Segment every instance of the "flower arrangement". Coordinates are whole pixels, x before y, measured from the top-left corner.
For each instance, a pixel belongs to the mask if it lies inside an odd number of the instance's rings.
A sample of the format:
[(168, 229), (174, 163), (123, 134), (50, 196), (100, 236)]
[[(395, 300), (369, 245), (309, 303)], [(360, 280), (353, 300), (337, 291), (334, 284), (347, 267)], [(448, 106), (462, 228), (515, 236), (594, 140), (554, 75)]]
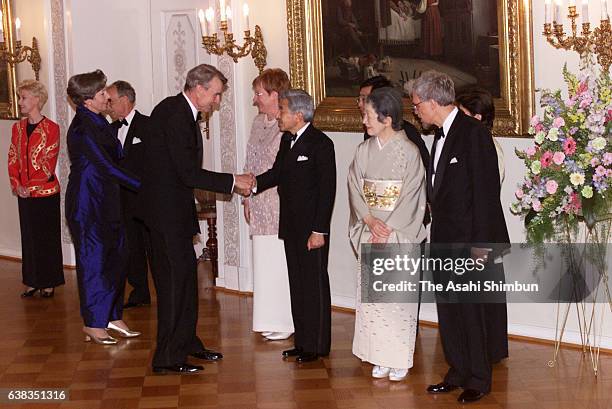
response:
[(528, 241), (532, 243), (541, 243), (546, 240), (558, 241), (563, 240), (568, 241), (568, 234), (575, 232), (580, 222), (584, 222), (590, 231), (598, 221), (608, 219), (612, 203), (612, 147), (610, 137), (612, 125), (612, 82), (608, 71), (597, 76), (593, 69), (582, 69), (578, 75), (571, 74), (564, 65), (563, 76), (568, 88), (568, 97), (564, 98), (561, 91), (543, 90), (541, 94), (542, 117), (534, 116), (531, 120), (530, 132), (534, 137), (535, 144), (523, 151), (515, 150), (518, 157), (524, 160), (527, 170), (525, 177), (515, 194), (517, 200), (510, 206), (513, 213), (524, 217)]

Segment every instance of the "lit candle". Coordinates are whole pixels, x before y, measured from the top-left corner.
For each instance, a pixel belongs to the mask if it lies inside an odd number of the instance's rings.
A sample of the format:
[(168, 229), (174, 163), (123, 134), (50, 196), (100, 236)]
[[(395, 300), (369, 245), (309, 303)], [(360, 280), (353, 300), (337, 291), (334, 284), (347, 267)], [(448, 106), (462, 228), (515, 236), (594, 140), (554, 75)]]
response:
[(243, 6), (243, 14), (245, 18), (246, 22), (246, 30), (250, 30), (249, 17), (249, 7), (247, 3), (244, 3)]
[(219, 0), (220, 8), (220, 19), (221, 21), (225, 21), (226, 19), (225, 0)]
[(550, 12), (551, 5), (551, 1), (553, 0), (545, 0), (545, 23), (550, 23), (551, 17), (551, 10)]
[(18, 18), (17, 17), (15, 21), (16, 35), (16, 41), (19, 42), (21, 41), (21, 35), (20, 31), (21, 27), (21, 20)]
[(607, 19), (608, 18), (607, 7), (607, 0), (601, 0), (601, 19), (602, 21)]
[(4, 41), (3, 25), (3, 21), (2, 19), (3, 15), (1, 9), (0, 12), (0, 43), (3, 43)]
[(226, 6), (226, 17), (228, 24), (228, 29), (231, 33), (232, 26), (231, 22), (232, 20), (232, 11), (230, 5)]
[(212, 7), (210, 7), (206, 10), (206, 14), (207, 26), (209, 27), (209, 31), (211, 36), (216, 32), (214, 17), (214, 11)]
[(206, 24), (206, 20), (204, 11), (201, 9), (199, 9), (198, 13), (198, 17), (200, 25), (202, 36), (208, 36), (208, 32)]
[(589, 9), (588, 4), (588, 0), (582, 0), (582, 19), (583, 23), (589, 23), (589, 15), (588, 11)]
[(569, 5), (570, 7), (573, 6), (575, 7), (575, 0), (569, 0)]
[(556, 0), (555, 11), (555, 16), (554, 21), (559, 24), (562, 24), (562, 6), (563, 0)]

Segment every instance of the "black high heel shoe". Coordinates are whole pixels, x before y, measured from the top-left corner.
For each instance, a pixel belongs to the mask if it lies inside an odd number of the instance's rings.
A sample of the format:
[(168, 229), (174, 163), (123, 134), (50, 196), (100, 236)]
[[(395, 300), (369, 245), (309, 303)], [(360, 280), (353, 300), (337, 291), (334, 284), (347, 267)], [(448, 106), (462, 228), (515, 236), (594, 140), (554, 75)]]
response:
[(32, 288), (23, 292), (21, 295), (22, 298), (26, 298), (34, 296), (34, 294), (38, 291), (40, 291), (36, 288)]
[(49, 292), (48, 289), (41, 289), (40, 291), (41, 297), (48, 298), (50, 298), (54, 296), (54, 288), (51, 288), (51, 289)]

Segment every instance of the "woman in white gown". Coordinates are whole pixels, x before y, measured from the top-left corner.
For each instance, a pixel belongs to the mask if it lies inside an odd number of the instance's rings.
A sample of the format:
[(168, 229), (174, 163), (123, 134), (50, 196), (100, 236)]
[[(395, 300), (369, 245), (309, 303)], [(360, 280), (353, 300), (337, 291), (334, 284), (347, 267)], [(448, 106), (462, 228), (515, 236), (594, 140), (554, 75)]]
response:
[[(423, 220), (426, 202), (425, 172), (418, 149), (406, 136), (402, 128), (402, 100), (400, 91), (387, 87), (374, 90), (367, 98), (363, 122), (369, 134), (374, 136), (359, 145), (349, 171), (348, 184), (351, 211), (350, 230), (351, 243), (360, 263), (362, 243), (413, 243), (411, 254), (420, 257), (419, 246), (426, 236)], [(353, 353), (362, 360), (374, 364), (372, 376), (376, 378), (388, 377), (395, 381), (403, 380), (412, 366), (417, 326), (417, 303), (370, 303), (361, 301), (361, 285), (365, 282), (358, 267), (357, 303)]]
[[(253, 265), (254, 285), (253, 308), (253, 331), (259, 332), (269, 340), (280, 340), (288, 338), (294, 331), (291, 309), (288, 275), (283, 241), (278, 238), (279, 214), (279, 197), (276, 189), (271, 189), (243, 201), (245, 218), (249, 224), (253, 245)], [(282, 134), (276, 120), (279, 110), (278, 96), (280, 92), (288, 89), (290, 84), (287, 74), (282, 69), (265, 69), (252, 83), (254, 95), (253, 100), (259, 111), (253, 122), (247, 146), (247, 155), (244, 171), (259, 175), (272, 167), (278, 151)]]

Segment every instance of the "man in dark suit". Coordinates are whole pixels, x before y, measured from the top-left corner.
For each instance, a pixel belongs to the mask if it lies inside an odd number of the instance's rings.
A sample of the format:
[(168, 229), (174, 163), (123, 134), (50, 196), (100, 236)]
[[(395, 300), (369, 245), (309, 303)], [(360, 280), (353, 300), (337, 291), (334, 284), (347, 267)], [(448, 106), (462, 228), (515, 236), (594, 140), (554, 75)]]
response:
[[(430, 204), (432, 219), (431, 232), (432, 254), (437, 251), (435, 245), (442, 243), (465, 243), (468, 258), (482, 259), (488, 267), (499, 262), (501, 257), (489, 248), (494, 243), (509, 243), (509, 238), (500, 200), (500, 186), (496, 152), (490, 132), (481, 122), (464, 114), (454, 106), (454, 84), (446, 74), (428, 70), (411, 84), (411, 94), (415, 111), (422, 121), (438, 127), (427, 172), (428, 200)], [(440, 335), (446, 359), (450, 367), (442, 383), (428, 386), (429, 393), (447, 393), (461, 386), (464, 390), (457, 400), (463, 403), (477, 401), (490, 392), (492, 371), (490, 358), (487, 349), (487, 329), (485, 317), (491, 305), (470, 302), (453, 304), (437, 302)]]
[(256, 193), (278, 185), (280, 204), (279, 238), (283, 238), (288, 268), (292, 314), (295, 328), (294, 339), (294, 348), (283, 352), (283, 357), (295, 356), (298, 363), (310, 362), (329, 354), (331, 343), (331, 305), (329, 281), (327, 268), (328, 264), (330, 222), (335, 197), (336, 179), (334, 144), (327, 136), (312, 125), (314, 106), (312, 97), (302, 90), (287, 90), (279, 96), (280, 111), (278, 120), (280, 130), (284, 131), (276, 158), (272, 168), (257, 177)]
[[(112, 125), (117, 131), (117, 136), (123, 148), (122, 166), (142, 178), (145, 172), (144, 161), (145, 150), (144, 143), (149, 133), (148, 126), (149, 118), (135, 109), (136, 95), (134, 88), (126, 81), (117, 81), (107, 87), (108, 100), (108, 113), (113, 121)], [(150, 295), (148, 283), (148, 257), (150, 257), (150, 250), (148, 233), (142, 221), (138, 219), (138, 200), (137, 193), (127, 189), (121, 188), (121, 196), (122, 214), (125, 227), (129, 254), (129, 261), (127, 275), (127, 280), (132, 288), (124, 308), (128, 308), (150, 304)]]
[(192, 189), (197, 188), (226, 194), (238, 189), (249, 191), (255, 183), (254, 175), (236, 175), (212, 172), (201, 168), (202, 160), (202, 138), (197, 120), (198, 112), (211, 113), (219, 104), (228, 80), (215, 67), (202, 63), (188, 72), (183, 92), (165, 99), (154, 108), (150, 118), (150, 136), (146, 144), (146, 172), (140, 194), (142, 215), (151, 235), (152, 253), (152, 273), (157, 293), (158, 319), (157, 345), (153, 359), (153, 373), (191, 373), (203, 370), (203, 366), (187, 364), (187, 356), (205, 360), (216, 360), (223, 357), (220, 353), (205, 349), (196, 332), (198, 309), (198, 297), (197, 264), (192, 242), (193, 236), (200, 232)]

